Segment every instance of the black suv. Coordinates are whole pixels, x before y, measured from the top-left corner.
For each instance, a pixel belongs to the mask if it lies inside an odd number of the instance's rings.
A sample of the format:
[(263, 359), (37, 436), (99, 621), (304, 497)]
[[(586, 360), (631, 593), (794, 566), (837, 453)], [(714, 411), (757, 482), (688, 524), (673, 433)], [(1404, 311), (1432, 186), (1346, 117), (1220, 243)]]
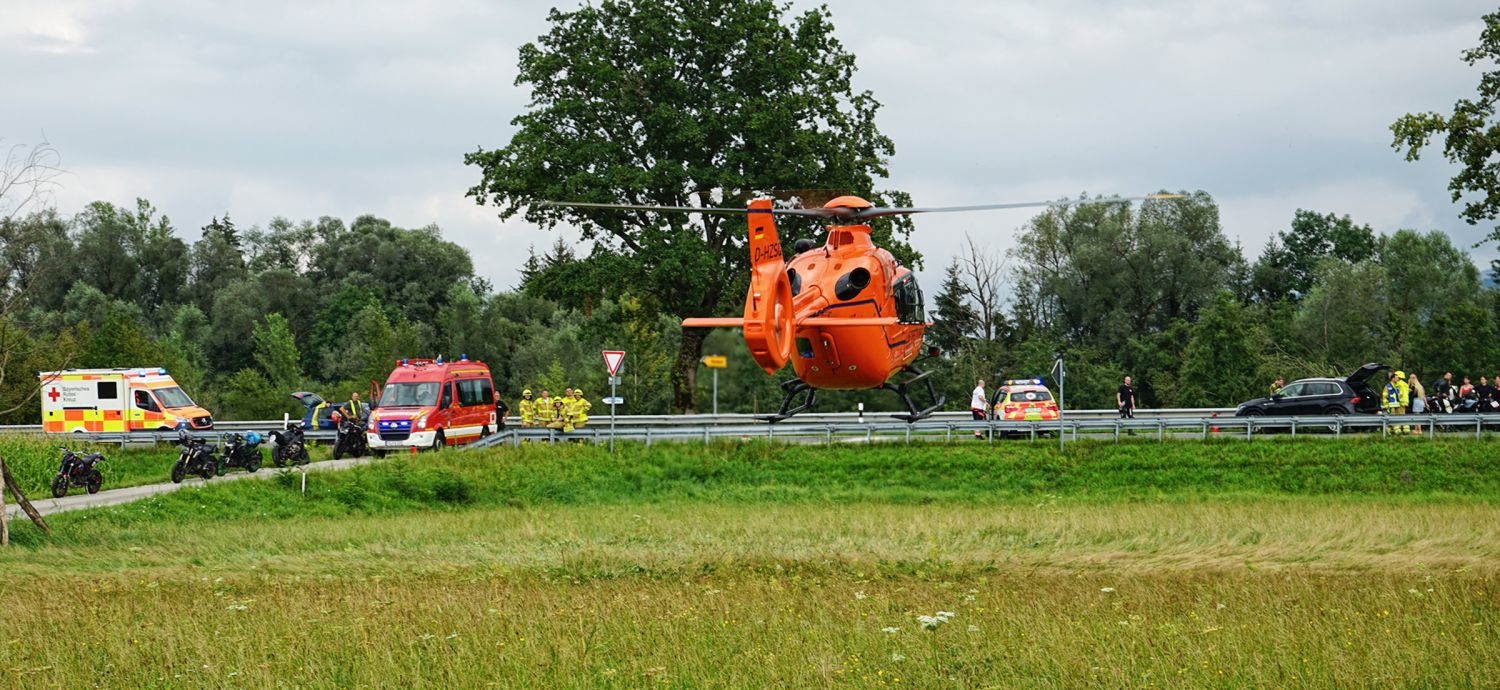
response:
[(1375, 378), (1378, 373), (1391, 371), (1390, 366), (1369, 362), (1344, 379), (1326, 378), (1311, 378), (1294, 381), (1272, 396), (1254, 399), (1241, 404), (1237, 409), (1236, 416), (1258, 416), (1262, 415), (1299, 416), (1351, 414), (1373, 414), (1381, 409), (1379, 394), (1371, 387), (1371, 381), (1383, 388), (1385, 377)]

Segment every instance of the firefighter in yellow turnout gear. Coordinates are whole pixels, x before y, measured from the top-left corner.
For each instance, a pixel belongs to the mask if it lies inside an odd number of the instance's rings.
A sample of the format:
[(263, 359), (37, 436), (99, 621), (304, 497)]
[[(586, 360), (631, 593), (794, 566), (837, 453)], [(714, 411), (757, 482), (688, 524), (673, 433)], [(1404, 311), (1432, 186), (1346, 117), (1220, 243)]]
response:
[(549, 428), (552, 424), (552, 420), (556, 420), (556, 408), (552, 408), (552, 393), (547, 393), (547, 389), (541, 389), (541, 398), (537, 398), (537, 405), (533, 414), (531, 426), (540, 426), (540, 428)]
[(569, 416), (575, 429), (581, 429), (588, 423), (588, 413), (591, 408), (591, 403), (583, 397), (581, 390), (574, 390), (572, 399), (569, 405)]
[(570, 398), (573, 391), (569, 388), (565, 390), (563, 396), (550, 400), (553, 412), (551, 419), (547, 424), (548, 428), (560, 430), (566, 433), (574, 430), (569, 412), (571, 408)]
[[(1400, 407), (1400, 414), (1404, 415), (1409, 413), (1411, 406), (1410, 398), (1411, 388), (1403, 371), (1395, 371), (1395, 381), (1398, 391), (1398, 400)], [(1406, 425), (1402, 425), (1396, 429), (1397, 433), (1410, 433), (1411, 427)]]
[[(1383, 391), (1382, 408), (1387, 415), (1404, 415), (1404, 409), (1402, 403), (1402, 386), (1398, 382), (1403, 383), (1399, 372), (1393, 372), (1389, 377)], [(1402, 427), (1397, 426), (1390, 429), (1396, 433), (1401, 433)]]
[(528, 428), (532, 427), (534, 423), (535, 407), (535, 403), (532, 398), (532, 391), (529, 389), (525, 389), (522, 394), (522, 398), (519, 404), (519, 411), (522, 421), (522, 428)]

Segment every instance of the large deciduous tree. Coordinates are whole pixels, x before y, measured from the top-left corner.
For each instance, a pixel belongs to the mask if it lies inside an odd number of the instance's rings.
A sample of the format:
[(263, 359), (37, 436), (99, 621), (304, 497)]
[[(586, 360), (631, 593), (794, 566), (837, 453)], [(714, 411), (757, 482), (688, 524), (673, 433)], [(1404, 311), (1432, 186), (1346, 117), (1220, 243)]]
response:
[[(785, 6), (771, 0), (668, 0), (651, 4), (608, 0), (569, 12), (551, 11), (549, 33), (521, 48), (517, 84), (531, 88), (529, 110), (512, 121), (518, 130), (504, 148), (471, 152), (465, 161), (480, 168), (483, 179), (468, 192), (477, 202), (497, 205), (505, 218), (524, 210), (526, 219), (550, 228), (560, 223), (577, 225), (585, 237), (629, 259), (629, 272), (616, 276), (663, 310), (678, 317), (716, 315), (736, 309), (747, 273), (743, 218), (613, 211), (537, 205), (545, 199), (685, 206), (742, 205), (753, 192), (783, 189), (836, 189), (886, 201), (873, 187), (883, 175), (894, 145), (874, 125), (878, 104), (870, 93), (852, 89), (855, 60), (835, 38), (829, 12), (824, 7), (790, 17)], [(684, 330), (672, 368), (674, 408), (696, 411), (695, 381), (705, 330)], [(876, 226), (877, 238), (890, 240), (893, 227), (910, 230), (905, 221)], [(891, 203), (907, 203), (905, 195), (890, 193)]]
[[(1500, 217), (1500, 144), (1500, 118), (1496, 118), (1496, 106), (1500, 99), (1500, 70), (1494, 67), (1500, 60), (1500, 11), (1483, 16), (1484, 25), (1478, 46), (1462, 52), (1462, 59), (1471, 66), (1483, 63), (1491, 68), (1480, 76), (1477, 98), (1457, 100), (1450, 115), (1431, 112), (1404, 115), (1391, 125), (1393, 136), (1392, 147), (1399, 152), (1404, 150), (1407, 161), (1415, 161), (1434, 136), (1444, 135), (1444, 156), (1451, 162), (1462, 167), (1449, 183), (1452, 200), (1457, 204), (1467, 195), (1473, 195), (1465, 202), (1461, 215), (1471, 226)], [(1487, 240), (1500, 241), (1500, 224), (1490, 230)]]

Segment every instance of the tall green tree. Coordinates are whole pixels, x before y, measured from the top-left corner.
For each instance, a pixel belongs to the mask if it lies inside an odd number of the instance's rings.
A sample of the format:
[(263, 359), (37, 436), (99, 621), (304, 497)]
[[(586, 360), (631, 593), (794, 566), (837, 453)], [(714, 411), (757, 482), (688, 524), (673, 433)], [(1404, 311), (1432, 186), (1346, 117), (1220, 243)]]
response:
[(1260, 395), (1259, 361), (1264, 349), (1263, 336), (1255, 324), (1251, 312), (1226, 291), (1218, 294), (1211, 305), (1200, 313), (1198, 321), (1192, 326), (1190, 338), (1185, 349), (1180, 375), (1179, 393), (1175, 400), (1178, 405), (1186, 407), (1221, 406), (1227, 401), (1241, 401)]
[(1251, 272), (1252, 292), (1259, 301), (1300, 300), (1309, 293), (1314, 283), (1316, 269), (1323, 259), (1331, 257), (1352, 264), (1371, 258), (1376, 253), (1377, 245), (1375, 233), (1369, 225), (1358, 225), (1347, 215), (1339, 217), (1332, 213), (1323, 214), (1297, 209), (1288, 230), (1280, 231), (1267, 245)]
[[(1393, 136), (1392, 148), (1399, 152), (1404, 150), (1406, 160), (1415, 162), (1434, 136), (1444, 136), (1444, 158), (1461, 168), (1449, 183), (1452, 201), (1458, 204), (1467, 194), (1471, 197), (1464, 205), (1461, 215), (1471, 226), (1500, 217), (1500, 133), (1500, 118), (1496, 118), (1496, 105), (1500, 98), (1500, 29), (1500, 10), (1483, 16), (1484, 27), (1479, 38), (1479, 45), (1462, 52), (1462, 60), (1470, 66), (1484, 65), (1489, 68), (1480, 75), (1477, 97), (1457, 100), (1450, 115), (1431, 112), (1404, 115), (1391, 125)], [(1486, 238), (1500, 242), (1500, 226), (1494, 226)]]
[[(521, 47), (517, 85), (531, 88), (529, 110), (512, 121), (517, 130), (506, 147), (467, 154), (465, 162), (480, 168), (482, 179), (468, 193), (479, 202), (495, 204), (507, 218), (525, 209), (525, 218), (548, 228), (564, 223), (579, 226), (584, 237), (630, 258), (629, 272), (618, 277), (676, 317), (717, 315), (735, 310), (747, 273), (743, 217), (627, 212), (539, 205), (544, 199), (682, 206), (742, 206), (754, 191), (818, 188), (844, 190), (881, 202), (907, 203), (906, 195), (876, 193), (875, 180), (883, 176), (894, 145), (874, 124), (879, 105), (870, 93), (852, 89), (855, 58), (837, 41), (828, 9), (818, 8), (791, 17), (788, 6), (771, 0), (670, 0), (648, 3), (607, 0), (572, 11), (551, 11), (549, 33)], [(706, 330), (689, 329), (681, 336), (671, 373), (676, 410), (696, 411), (695, 382)], [(908, 232), (909, 223), (878, 223), (876, 236), (910, 259), (910, 249), (892, 240), (893, 227)], [(787, 224), (787, 236), (816, 229)]]

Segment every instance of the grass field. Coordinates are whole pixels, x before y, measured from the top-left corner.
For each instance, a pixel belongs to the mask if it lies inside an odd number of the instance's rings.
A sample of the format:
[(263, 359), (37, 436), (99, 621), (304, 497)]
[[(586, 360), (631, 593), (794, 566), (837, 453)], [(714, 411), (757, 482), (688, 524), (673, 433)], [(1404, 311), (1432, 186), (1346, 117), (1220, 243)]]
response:
[(16, 547), (0, 554), (0, 675), (29, 687), (994, 687), (1495, 686), (1500, 683), (1500, 443), (1320, 441), (1285, 443), (1151, 443), (1085, 446), (1062, 457), (1048, 448), (945, 446), (854, 448), (743, 446), (624, 448), (617, 456), (577, 446), (430, 455), (315, 476), (304, 496), (293, 482), (242, 482), (181, 491), (127, 506), (55, 516), (52, 541), (19, 524)]

